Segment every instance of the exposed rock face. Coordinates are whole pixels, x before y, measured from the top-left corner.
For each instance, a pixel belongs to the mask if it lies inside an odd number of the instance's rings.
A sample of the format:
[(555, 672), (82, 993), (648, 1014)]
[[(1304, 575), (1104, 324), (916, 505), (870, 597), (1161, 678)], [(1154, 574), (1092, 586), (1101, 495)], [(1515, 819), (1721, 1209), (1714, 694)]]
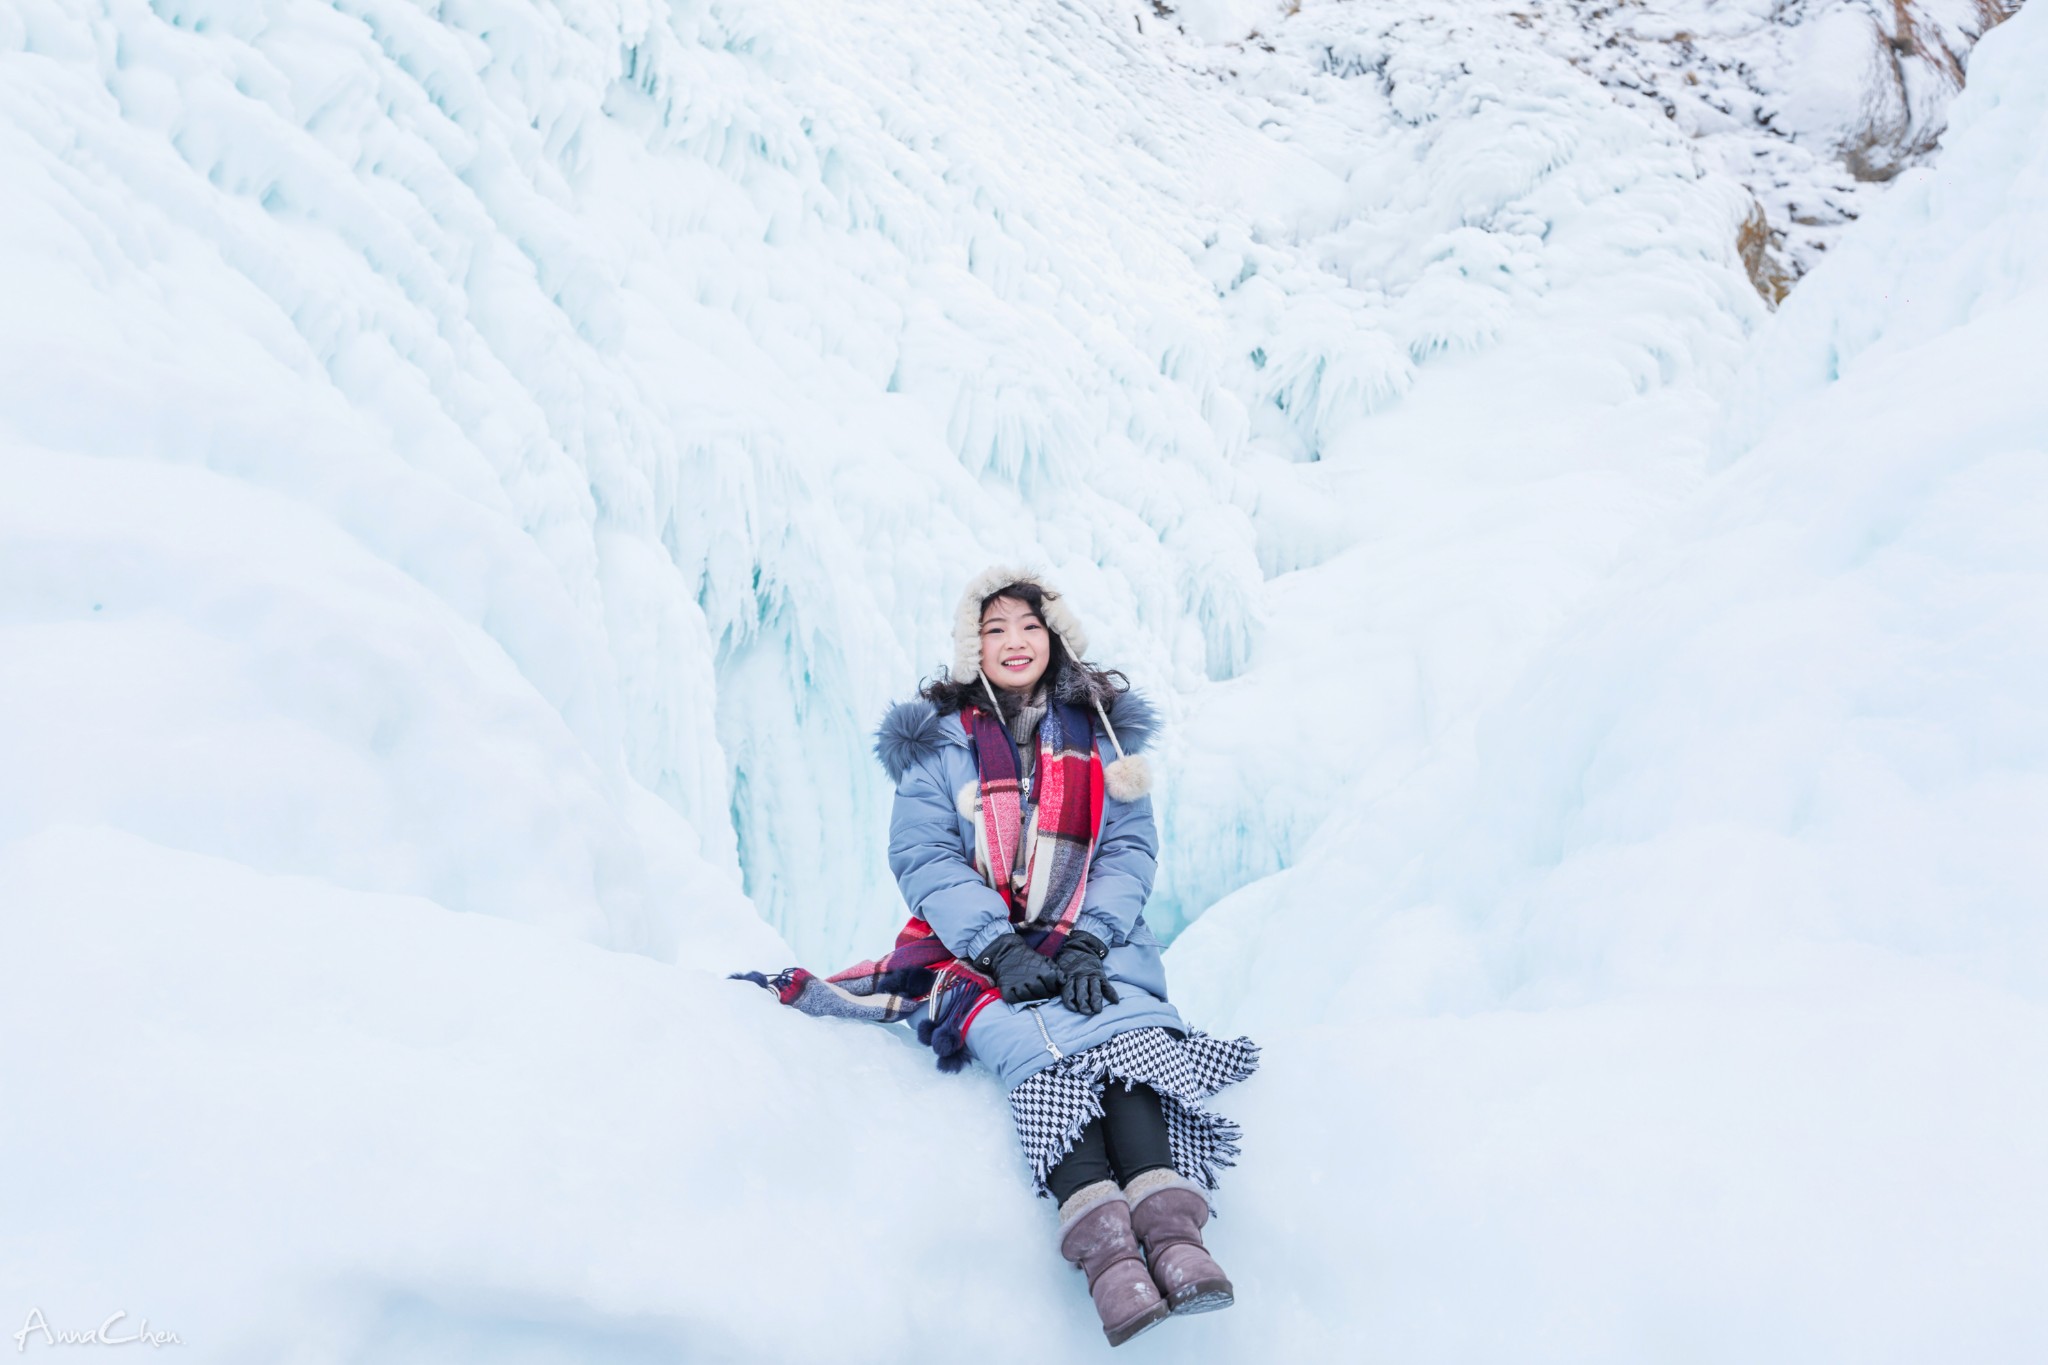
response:
[(1753, 200), (1751, 212), (1738, 230), (1737, 245), (1745, 268), (1752, 283), (1765, 301), (1775, 308), (1789, 292), (1795, 280), (1774, 250), (1770, 226), (1762, 205)]
[(1760, 293), (1773, 303), (1828, 250), (1844, 225), (1857, 217), (1870, 190), (1932, 154), (1946, 126), (1947, 106), (1964, 83), (1969, 53), (1982, 34), (2018, 10), (2018, 0), (1529, 0), (1516, 13), (1531, 31), (1629, 102), (1669, 118), (1698, 140), (1717, 165), (1747, 184), (1761, 207), (1761, 228), (1745, 225), (1741, 246)]
[[(1541, 44), (1599, 80), (1623, 102), (1672, 121), (1700, 143), (1711, 164), (1740, 180), (1757, 199), (1761, 215), (1743, 226), (1738, 244), (1759, 293), (1774, 306), (1862, 211), (1872, 189), (1932, 155), (1946, 127), (1948, 105), (1965, 82), (1969, 53), (1983, 34), (2018, 11), (2024, 0), (1503, 0), (1484, 8), (1515, 21)], [(1258, 42), (1301, 11), (1301, 0), (1146, 0), (1150, 17), (1202, 42)]]

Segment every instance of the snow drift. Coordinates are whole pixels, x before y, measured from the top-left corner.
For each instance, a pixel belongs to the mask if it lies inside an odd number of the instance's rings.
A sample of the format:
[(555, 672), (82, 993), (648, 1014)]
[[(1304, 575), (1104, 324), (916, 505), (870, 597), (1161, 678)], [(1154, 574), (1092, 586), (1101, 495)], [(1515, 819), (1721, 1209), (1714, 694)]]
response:
[[(2048, 1193), (2034, 1156), (2048, 1130), (2041, 825), (2048, 812), (2048, 705), (2035, 681), (2048, 665), (2048, 402), (2030, 373), (2043, 348), (2048, 256), (2048, 103), (2035, 77), (2048, 59), (2048, 16), (2027, 13), (1984, 42), (1939, 168), (1910, 176), (1760, 335), (1726, 406), (1708, 477), (1625, 549), (1592, 597), (1409, 771), (1353, 775), (1291, 867), (1213, 908), (1176, 944), (1171, 962), (1196, 1015), (1282, 1039), (1296, 1082), (1341, 1075), (1346, 1105), (1304, 1125), (1276, 1077), (1243, 1114), (1251, 1130), (1276, 1134), (1271, 1168), (1309, 1177), (1333, 1226), (1373, 1226), (1383, 1239), (1360, 1313), (1331, 1334), (1379, 1332), (1430, 1358), (2030, 1359), (2048, 1330), (2027, 1283), (2043, 1256)], [(1370, 635), (1404, 628), (1400, 560), (1361, 554), (1303, 574), (1295, 591), (1330, 617), (1344, 604)], [(1302, 1238), (1291, 1272), (1332, 1302), (1358, 1270)]]

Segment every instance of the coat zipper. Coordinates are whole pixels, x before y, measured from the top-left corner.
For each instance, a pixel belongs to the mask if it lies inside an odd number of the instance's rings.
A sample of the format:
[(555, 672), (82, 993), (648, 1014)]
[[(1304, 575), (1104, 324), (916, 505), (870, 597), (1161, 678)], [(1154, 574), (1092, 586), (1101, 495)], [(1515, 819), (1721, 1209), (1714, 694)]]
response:
[(1047, 1049), (1056, 1060), (1063, 1059), (1064, 1054), (1054, 1045), (1042, 1020), (1042, 1016), (1039, 1012), (1042, 1007), (1042, 1003), (1030, 1007)]

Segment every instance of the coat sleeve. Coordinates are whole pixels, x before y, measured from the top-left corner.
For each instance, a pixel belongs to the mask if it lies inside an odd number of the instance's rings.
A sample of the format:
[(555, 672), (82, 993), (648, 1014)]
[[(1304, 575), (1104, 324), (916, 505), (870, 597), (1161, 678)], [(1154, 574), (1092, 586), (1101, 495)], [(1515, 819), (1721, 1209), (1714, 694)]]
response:
[(1102, 827), (1091, 866), (1077, 925), (1112, 947), (1125, 943), (1148, 898), (1156, 872), (1157, 834), (1149, 795), (1127, 803), (1105, 798)]
[(909, 909), (930, 924), (946, 947), (959, 957), (972, 959), (1012, 928), (1000, 896), (975, 871), (959, 836), (954, 801), (928, 762), (915, 762), (905, 771), (895, 796), (890, 829), (889, 862)]

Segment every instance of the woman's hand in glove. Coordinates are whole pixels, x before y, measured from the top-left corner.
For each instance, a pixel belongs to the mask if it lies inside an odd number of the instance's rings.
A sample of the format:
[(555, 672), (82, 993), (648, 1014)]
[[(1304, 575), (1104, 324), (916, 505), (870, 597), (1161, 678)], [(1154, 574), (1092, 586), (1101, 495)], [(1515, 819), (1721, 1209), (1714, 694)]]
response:
[(991, 977), (1005, 1002), (1013, 1004), (1058, 996), (1061, 989), (1061, 977), (1051, 960), (1031, 947), (1014, 932), (1005, 932), (975, 960), (975, 966)]
[(1067, 1007), (1083, 1014), (1093, 1015), (1101, 1011), (1106, 1003), (1118, 1003), (1118, 995), (1107, 977), (1104, 961), (1108, 948), (1097, 937), (1085, 931), (1076, 930), (1070, 934), (1052, 962), (1058, 972), (1060, 996)]

